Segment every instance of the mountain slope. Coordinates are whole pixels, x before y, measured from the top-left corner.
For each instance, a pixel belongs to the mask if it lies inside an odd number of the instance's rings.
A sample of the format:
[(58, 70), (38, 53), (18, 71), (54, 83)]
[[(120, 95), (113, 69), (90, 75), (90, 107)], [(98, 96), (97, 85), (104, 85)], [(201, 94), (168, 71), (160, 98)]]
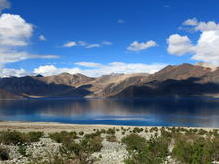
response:
[(6, 78), (0, 79), (0, 89), (2, 89), (6, 91), (17, 95), (29, 97), (50, 97), (65, 96), (82, 97), (88, 94), (89, 94), (89, 92), (85, 90), (81, 89), (77, 89), (77, 88), (61, 84), (53, 84), (55, 83), (48, 84), (34, 77), (27, 76), (25, 77), (18, 78), (16, 77)]
[(209, 68), (188, 64), (184, 64), (177, 66), (168, 66), (160, 71), (148, 77), (144, 82), (139, 85), (134, 85), (126, 88), (114, 97), (139, 97), (162, 96), (207, 96), (205, 95), (217, 96), (219, 93), (219, 68), (213, 71)]
[(12, 93), (6, 91), (2, 89), (0, 89), (0, 100), (9, 99), (21, 99), (22, 97), (23, 96), (19, 96)]
[(72, 74), (74, 75), (67, 73), (63, 73), (61, 74), (52, 76), (42, 77), (36, 77), (36, 79), (40, 80), (47, 83), (48, 84), (56, 84), (60, 85), (59, 84), (63, 85), (77, 87), (75, 86), (80, 86), (86, 83), (90, 82), (94, 80), (94, 78), (91, 78), (86, 76), (82, 74)]
[(187, 64), (183, 64), (178, 66), (169, 66), (152, 75), (142, 73), (136, 74), (117, 74), (105, 75), (98, 78), (93, 78), (80, 74), (76, 74), (72, 75), (67, 73), (63, 73), (58, 75), (45, 77), (38, 75), (39, 76), (13, 77), (0, 79), (0, 98), (4, 99), (8, 98), (35, 97), (35, 98), (42, 97), (79, 97), (83, 98), (98, 97), (120, 97), (124, 98), (129, 97), (133, 98), (138, 97), (165, 96), (219, 96), (219, 68), (212, 69), (204, 66)]

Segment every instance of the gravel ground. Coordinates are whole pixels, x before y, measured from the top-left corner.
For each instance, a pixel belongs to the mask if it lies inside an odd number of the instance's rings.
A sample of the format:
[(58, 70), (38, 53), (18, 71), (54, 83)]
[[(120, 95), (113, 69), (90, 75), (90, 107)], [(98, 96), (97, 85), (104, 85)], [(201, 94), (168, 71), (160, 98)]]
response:
[[(125, 146), (120, 143), (122, 137), (126, 135), (130, 134), (130, 132), (134, 127), (122, 126), (95, 125), (76, 125), (70, 124), (48, 123), (38, 123), (16, 122), (0, 122), (0, 131), (9, 129), (12, 130), (16, 130), (24, 132), (35, 131), (41, 131), (45, 133), (45, 136), (40, 139), (40, 141), (26, 146), (26, 153), (27, 157), (22, 156), (18, 151), (19, 147), (17, 146), (4, 146), (10, 149), (10, 154), (11, 160), (3, 162), (0, 161), (0, 164), (23, 164), (28, 163), (28, 155), (35, 159), (48, 159), (48, 157), (58, 153), (60, 144), (59, 144), (48, 138), (48, 133), (64, 131), (74, 131), (78, 133), (82, 131), (86, 134), (95, 132), (98, 128), (99, 130), (103, 129), (108, 130), (106, 129), (114, 127), (117, 129), (115, 135), (118, 142), (110, 142), (106, 140), (106, 134), (102, 134), (103, 139), (104, 137), (103, 143), (102, 141), (103, 146), (100, 152), (92, 154), (91, 158), (95, 158), (99, 159), (94, 164), (119, 164), (124, 163), (123, 161), (127, 158), (128, 154)], [(140, 132), (139, 135), (146, 138), (150, 138), (155, 133), (150, 133)], [(121, 126), (122, 127), (129, 129), (125, 134), (122, 134)], [(166, 163), (175, 163), (170, 157)], [(145, 129), (145, 128), (149, 129), (152, 127), (139, 127)], [(207, 130), (211, 130), (211, 128), (201, 128)]]

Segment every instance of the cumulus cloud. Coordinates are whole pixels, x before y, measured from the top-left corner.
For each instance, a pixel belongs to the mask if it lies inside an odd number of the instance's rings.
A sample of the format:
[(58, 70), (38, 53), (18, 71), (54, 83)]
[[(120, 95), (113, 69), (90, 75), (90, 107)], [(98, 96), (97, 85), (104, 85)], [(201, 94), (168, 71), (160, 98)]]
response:
[(2, 10), (7, 9), (11, 8), (9, 7), (11, 6), (9, 1), (7, 0), (0, 0), (0, 12), (1, 14)]
[(31, 54), (25, 51), (20, 50), (20, 48), (18, 51), (17, 47), (21, 47), (29, 45), (28, 41), (32, 35), (33, 31), (33, 25), (29, 23), (26, 22), (22, 17), (18, 15), (8, 14), (2, 14), (0, 17), (0, 64), (2, 65), (23, 60), (37, 58), (55, 58), (58, 56), (52, 55), (43, 55)]
[[(83, 62), (74, 63), (77, 64), (75, 65), (82, 66), (82, 68), (77, 67), (69, 68), (57, 68), (57, 67), (53, 65), (49, 65), (41, 66), (39, 67), (34, 69), (34, 73), (37, 74), (41, 74), (45, 76), (59, 74), (65, 72), (73, 74), (77, 73), (81, 73), (87, 75), (87, 76), (96, 77), (103, 75), (114, 73), (153, 73), (158, 71), (166, 66), (165, 64), (151, 64), (135, 63), (131, 63), (115, 62), (109, 63), (105, 65), (98, 63)], [(85, 68), (87, 67), (92, 67), (90, 68)]]
[(67, 48), (73, 47), (77, 45), (77, 43), (73, 41), (71, 41), (66, 43), (62, 46), (65, 47), (69, 47)]
[(39, 38), (39, 40), (44, 41), (46, 41), (47, 40), (45, 36), (44, 35), (40, 35)]
[(167, 39), (168, 45), (168, 51), (171, 55), (172, 54), (180, 56), (184, 55), (186, 53), (190, 53), (192, 51), (193, 47), (193, 45), (191, 43), (190, 38), (189, 40), (188, 36), (182, 36), (178, 34), (174, 34), (168, 37), (170, 38)]
[(129, 45), (129, 48), (128, 46), (127, 50), (132, 51), (140, 51), (153, 47), (157, 46), (157, 43), (155, 41), (151, 40), (146, 42), (141, 42), (135, 41)]
[(192, 59), (200, 61), (205, 61), (203, 62), (211, 63), (215, 65), (219, 65), (219, 30), (214, 30), (216, 31), (208, 31), (202, 32), (201, 36), (200, 37), (196, 46), (194, 46), (195, 50), (195, 53)]
[(27, 23), (22, 17), (18, 15), (8, 14), (2, 14), (0, 17), (0, 46), (26, 46), (27, 44), (28, 39), (32, 36), (33, 28), (32, 24)]
[(189, 53), (192, 54), (192, 59), (197, 61), (206, 62), (215, 65), (219, 65), (219, 24), (215, 22), (211, 21), (207, 22), (200, 22), (195, 18), (191, 19), (187, 19), (183, 24), (185, 26), (191, 27), (194, 31), (200, 32), (200, 35), (196, 43), (192, 44), (191, 41), (188, 36), (182, 36), (178, 34), (171, 35), (167, 40), (168, 44), (168, 52), (171, 54), (177, 55), (179, 56), (184, 55)]
[(196, 18), (191, 18), (193, 19), (188, 19), (182, 23), (184, 24), (182, 25), (190, 26), (194, 26), (198, 25), (199, 22), (198, 21)]
[(49, 76), (58, 74), (66, 72), (67, 73), (73, 74), (80, 73), (80, 69), (78, 68), (58, 68), (53, 65), (45, 65), (34, 69), (33, 73), (36, 74), (40, 74), (44, 76)]
[(112, 45), (112, 43), (108, 41), (104, 41), (100, 43), (90, 43), (83, 41), (70, 41), (66, 43), (62, 46), (65, 47), (69, 48), (71, 47), (80, 46), (86, 48), (98, 48), (102, 46), (107, 46)]
[(205, 31), (219, 30), (219, 24), (213, 21), (203, 22), (204, 21), (199, 21), (195, 18), (190, 19), (186, 20), (183, 24), (185, 26), (190, 26), (194, 29), (192, 30), (204, 32)]
[(21, 68), (21, 69), (6, 68), (1, 68), (0, 66), (0, 77), (4, 78), (5, 77), (10, 77), (12, 76), (19, 77), (25, 76), (29, 73), (27, 71)]
[(4, 77), (9, 75), (16, 76), (21, 76), (25, 74), (25, 71), (22, 69), (13, 69), (5, 68), (6, 64), (20, 61), (29, 59), (33, 59), (37, 58), (46, 59), (56, 58), (59, 56), (53, 55), (47, 55), (33, 54), (29, 53), (22, 48), (24, 48), (29, 45), (29, 41), (33, 33), (34, 29), (32, 24), (26, 22), (22, 17), (18, 15), (8, 14), (3, 14), (1, 15), (0, 16), (0, 69), (1, 73), (0, 76)]

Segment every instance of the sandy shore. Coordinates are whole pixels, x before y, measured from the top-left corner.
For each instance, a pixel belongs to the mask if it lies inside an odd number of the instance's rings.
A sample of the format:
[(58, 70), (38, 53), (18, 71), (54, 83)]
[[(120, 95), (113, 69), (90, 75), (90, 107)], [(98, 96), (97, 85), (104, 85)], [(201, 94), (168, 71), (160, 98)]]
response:
[[(151, 128), (154, 126), (129, 126), (111, 125), (92, 125), (88, 124), (84, 125), (76, 124), (67, 124), (52, 122), (27, 122), (9, 121), (0, 121), (0, 131), (8, 129), (14, 130), (29, 131), (40, 131), (47, 132), (72, 131), (93, 131), (93, 129), (102, 129), (115, 127), (119, 128), (124, 127), (128, 128), (129, 127), (131, 128), (136, 127), (140, 127), (145, 128), (143, 127)], [(208, 131), (214, 129), (219, 129), (219, 128), (200, 127), (183, 127), (188, 129), (192, 128), (199, 129), (203, 129)]]

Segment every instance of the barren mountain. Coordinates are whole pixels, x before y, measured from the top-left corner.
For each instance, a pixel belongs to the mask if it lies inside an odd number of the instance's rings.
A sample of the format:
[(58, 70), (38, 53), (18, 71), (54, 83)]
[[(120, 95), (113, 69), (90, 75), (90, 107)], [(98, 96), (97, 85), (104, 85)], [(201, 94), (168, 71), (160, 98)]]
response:
[(154, 74), (149, 76), (142, 84), (138, 85), (134, 85), (124, 89), (124, 90), (117, 94), (116, 97), (139, 97), (162, 96), (203, 96), (210, 95), (217, 96), (219, 92), (219, 69), (213, 70), (211, 68), (195, 65), (187, 64), (183, 64), (178, 66), (168, 66), (160, 71)]
[(86, 83), (90, 82), (94, 80), (94, 78), (91, 78), (86, 76), (82, 74), (72, 74), (74, 75), (67, 73), (63, 73), (61, 74), (52, 76), (42, 77), (36, 77), (36, 79), (40, 80), (47, 83), (48, 84), (59, 84), (63, 85), (77, 87), (75, 86), (80, 86)]
[(123, 97), (130, 97), (134, 98), (139, 97), (164, 96), (219, 96), (219, 68), (213, 68), (199, 65), (183, 64), (178, 66), (169, 66), (152, 75), (142, 73), (136, 74), (117, 74), (105, 75), (98, 78), (93, 78), (80, 74), (76, 74), (72, 75), (67, 73), (63, 73), (58, 75), (45, 77), (38, 75), (39, 76), (13, 77), (0, 79), (0, 98), (4, 99), (10, 97), (16, 98), (25, 97), (32, 97), (36, 98), (41, 97), (58, 97), (62, 96), (67, 97)]
[(2, 89), (0, 89), (0, 100), (9, 99), (21, 99), (22, 97), (23, 96), (19, 96), (12, 93), (6, 91)]

